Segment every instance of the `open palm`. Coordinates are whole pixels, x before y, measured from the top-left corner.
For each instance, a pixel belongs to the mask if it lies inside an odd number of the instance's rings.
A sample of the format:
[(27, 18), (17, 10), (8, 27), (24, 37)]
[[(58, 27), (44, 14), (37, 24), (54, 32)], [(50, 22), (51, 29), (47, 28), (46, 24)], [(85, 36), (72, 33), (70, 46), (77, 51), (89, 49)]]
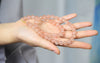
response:
[[(40, 47), (50, 50), (54, 51), (55, 53), (60, 54), (60, 52), (58, 48), (56, 47), (57, 46), (52, 43), (46, 40), (41, 37), (33, 30), (25, 25), (20, 21), (16, 22), (18, 23), (19, 29), (18, 27), (17, 38), (18, 38), (23, 42), (28, 44), (28, 45)], [(61, 45), (64, 47), (79, 48), (87, 49), (91, 49), (91, 45), (90, 44), (78, 41), (74, 41), (72, 44), (68, 45), (67, 44), (65, 45)], [(75, 38), (76, 39), (87, 37), (88, 37), (92, 36), (97, 35), (98, 32), (95, 30), (88, 30), (84, 31), (78, 31)], [(50, 32), (54, 31), (52, 32), (57, 32), (57, 30), (58, 32), (57, 27), (50, 25), (52, 24), (45, 24), (47, 23), (43, 24), (42, 29), (46, 31)], [(81, 29), (79, 28), (87, 27), (93, 25), (89, 22), (81, 22), (79, 23), (75, 23), (73, 24), (76, 29)], [(76, 17), (76, 14), (70, 14), (66, 16), (64, 16), (62, 17), (68, 20), (72, 19), (72, 18)], [(66, 31), (65, 35), (67, 36), (64, 38), (58, 38), (61, 40), (66, 40), (66, 38), (70, 37), (71, 34), (70, 33)], [(64, 28), (68, 26), (66, 24), (65, 23), (63, 26)], [(50, 28), (52, 29), (47, 29)]]

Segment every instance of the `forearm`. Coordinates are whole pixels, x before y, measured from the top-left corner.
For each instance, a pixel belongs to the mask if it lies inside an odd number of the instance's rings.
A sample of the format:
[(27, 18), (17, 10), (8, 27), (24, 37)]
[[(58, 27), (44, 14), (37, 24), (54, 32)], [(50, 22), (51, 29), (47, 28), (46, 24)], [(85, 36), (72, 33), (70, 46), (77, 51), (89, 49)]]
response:
[(17, 42), (18, 41), (15, 35), (16, 33), (16, 28), (17, 30), (16, 23), (6, 23), (4, 24), (0, 24), (0, 45), (3, 45)]

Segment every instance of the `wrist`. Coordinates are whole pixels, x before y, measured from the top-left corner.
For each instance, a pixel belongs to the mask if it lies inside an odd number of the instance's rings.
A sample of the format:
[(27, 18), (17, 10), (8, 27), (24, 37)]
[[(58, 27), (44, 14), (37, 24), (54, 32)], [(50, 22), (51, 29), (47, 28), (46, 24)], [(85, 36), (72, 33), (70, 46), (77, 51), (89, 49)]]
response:
[(9, 23), (8, 27), (7, 31), (8, 29), (8, 34), (7, 32), (8, 35), (6, 36), (10, 37), (8, 39), (8, 43), (16, 43), (21, 41), (17, 38), (18, 30), (20, 28), (17, 24), (16, 22), (12, 22), (14, 23)]
[(15, 27), (14, 28), (14, 32), (16, 33), (13, 33), (14, 38), (15, 36), (15, 41), (18, 42), (23, 42), (22, 38), (21, 40), (21, 35), (22, 35), (25, 28), (26, 28), (26, 24), (25, 24), (20, 20), (18, 21), (14, 23), (13, 23)]
[(11, 27), (12, 31), (11, 30), (12, 34), (11, 32), (12, 37), (11, 35), (12, 39), (12, 42), (15, 43), (20, 42), (20, 38), (19, 40), (17, 36), (18, 34), (18, 30), (19, 32), (20, 26), (15, 22), (13, 23), (11, 23), (12, 29)]
[(2, 45), (14, 43), (19, 42), (19, 38), (18, 40), (16, 36), (17, 36), (17, 33), (18, 27), (15, 22), (13, 23), (8, 23), (0, 24), (0, 45)]

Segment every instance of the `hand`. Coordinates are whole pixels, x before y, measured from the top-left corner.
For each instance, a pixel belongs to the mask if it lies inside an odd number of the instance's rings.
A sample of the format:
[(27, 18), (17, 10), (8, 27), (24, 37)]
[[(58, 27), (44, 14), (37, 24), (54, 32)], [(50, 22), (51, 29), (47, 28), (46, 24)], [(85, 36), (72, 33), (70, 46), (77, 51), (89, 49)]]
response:
[[(46, 49), (51, 50), (58, 54), (60, 54), (60, 51), (59, 50), (55, 45), (48, 41), (42, 38), (35, 32), (33, 32), (35, 31), (25, 25), (20, 21), (19, 21), (15, 24), (19, 27), (17, 28), (18, 32), (17, 30), (16, 35), (17, 38), (25, 43), (26, 43), (32, 46), (36, 46), (41, 47)], [(70, 45), (64, 45), (65, 48), (66, 46), (69, 47), (74, 48), (78, 48), (91, 49), (91, 45), (87, 43), (76, 41), (75, 41)], [(97, 31), (93, 30), (88, 30), (86, 31), (78, 31), (76, 37), (76, 39), (86, 37), (92, 36), (97, 34)], [(75, 23), (73, 24), (75, 27), (77, 29), (90, 26), (93, 25), (89, 22), (83, 22), (79, 23)], [(72, 19), (72, 18), (76, 17), (76, 14), (72, 14), (62, 17), (65, 18), (68, 20)], [(42, 29), (46, 29), (45, 26), (47, 24), (44, 24), (44, 28)], [(65, 25), (67, 24), (63, 25), (65, 27), (68, 25)], [(66, 36), (68, 34), (66, 30)], [(60, 39), (63, 40), (63, 39), (66, 40), (65, 38)], [(48, 26), (51, 27), (53, 28), (53, 26)]]

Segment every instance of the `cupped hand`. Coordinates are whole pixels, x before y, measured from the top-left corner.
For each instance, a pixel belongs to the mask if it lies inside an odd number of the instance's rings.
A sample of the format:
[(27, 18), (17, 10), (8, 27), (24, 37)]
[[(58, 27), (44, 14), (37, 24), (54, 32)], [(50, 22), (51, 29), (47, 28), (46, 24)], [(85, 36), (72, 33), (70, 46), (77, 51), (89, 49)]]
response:
[[(16, 37), (23, 42), (29, 45), (33, 46), (40, 47), (53, 51), (58, 54), (60, 54), (60, 52), (58, 48), (56, 47), (57, 46), (47, 40), (44, 39), (38, 35), (35, 31), (28, 27), (21, 21), (19, 20), (20, 21), (16, 22), (18, 27), (18, 30), (16, 34)], [(91, 49), (91, 45), (87, 43), (78, 41), (74, 41), (72, 44), (68, 45), (63, 45), (63, 47), (80, 48), (87, 49)], [(93, 36), (98, 34), (99, 33), (95, 30), (87, 30), (85, 31), (78, 31), (75, 38), (76, 39), (87, 37)], [(92, 25), (91, 22), (82, 22), (78, 23), (74, 23), (73, 26), (77, 29), (78, 29), (90, 26)], [(51, 26), (47, 24), (43, 24), (42, 29), (46, 30), (47, 31), (48, 31), (48, 27), (51, 28), (53, 28), (51, 29), (53, 30), (49, 30), (52, 31), (58, 31), (54, 29), (55, 30), (52, 29), (55, 28), (55, 27), (51, 25)], [(70, 14), (66, 16), (64, 16), (62, 17), (66, 19), (69, 20), (77, 16), (76, 14)], [(70, 33), (66, 31), (65, 36), (66, 34), (66, 38), (59, 38), (61, 40), (66, 40), (67, 37), (68, 38), (71, 34)], [(65, 28), (68, 26), (65, 24), (62, 26)]]

